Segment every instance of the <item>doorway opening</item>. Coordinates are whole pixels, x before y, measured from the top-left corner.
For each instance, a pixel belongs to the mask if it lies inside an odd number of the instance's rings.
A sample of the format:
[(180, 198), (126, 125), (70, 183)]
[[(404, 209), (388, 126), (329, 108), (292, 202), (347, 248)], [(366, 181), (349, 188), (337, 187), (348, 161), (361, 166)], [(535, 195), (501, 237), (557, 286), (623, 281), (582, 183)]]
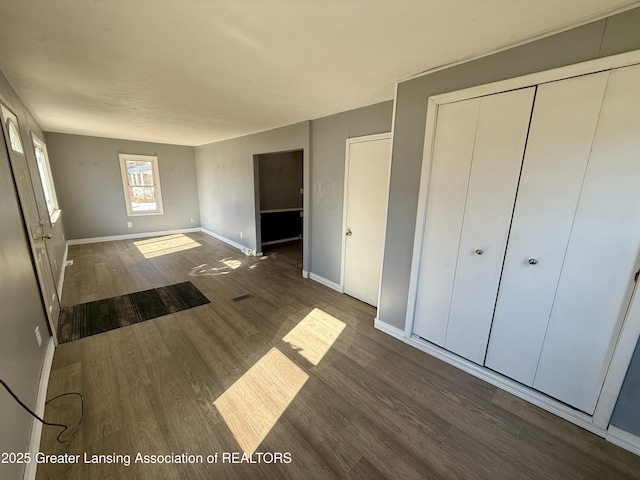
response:
[(256, 222), (256, 241), (259, 254), (266, 250), (271, 251), (278, 248), (299, 248), (302, 252), (302, 245), (304, 218), (304, 197), (303, 180), (304, 176), (303, 159), (303, 149), (289, 151), (259, 154), (254, 155), (254, 179)]

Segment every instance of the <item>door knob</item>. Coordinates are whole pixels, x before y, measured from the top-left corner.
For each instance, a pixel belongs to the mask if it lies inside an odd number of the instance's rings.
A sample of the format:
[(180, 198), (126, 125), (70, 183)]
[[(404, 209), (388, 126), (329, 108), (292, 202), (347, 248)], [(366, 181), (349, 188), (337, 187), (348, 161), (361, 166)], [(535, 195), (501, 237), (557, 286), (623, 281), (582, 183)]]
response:
[(44, 232), (41, 236), (42, 241), (43, 240), (47, 239), (51, 239), (52, 237), (52, 235), (50, 234), (44, 234)]
[(538, 263), (538, 261), (534, 258), (532, 258), (528, 260), (528, 262), (530, 265), (534, 265)]
[(349, 229), (346, 230), (348, 231), (344, 234), (347, 236), (351, 236), (352, 235), (352, 231)]
[(482, 255), (484, 253), (482, 249), (476, 249), (475, 252), (478, 255)]

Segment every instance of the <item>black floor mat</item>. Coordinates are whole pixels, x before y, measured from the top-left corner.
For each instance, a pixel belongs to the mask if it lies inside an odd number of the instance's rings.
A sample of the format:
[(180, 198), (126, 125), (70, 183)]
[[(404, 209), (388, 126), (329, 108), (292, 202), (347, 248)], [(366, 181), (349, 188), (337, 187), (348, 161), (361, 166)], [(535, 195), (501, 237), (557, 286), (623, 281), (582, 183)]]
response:
[(58, 339), (59, 343), (63, 343), (110, 330), (202, 305), (211, 303), (190, 281), (181, 283), (72, 306), (62, 308), (60, 315)]

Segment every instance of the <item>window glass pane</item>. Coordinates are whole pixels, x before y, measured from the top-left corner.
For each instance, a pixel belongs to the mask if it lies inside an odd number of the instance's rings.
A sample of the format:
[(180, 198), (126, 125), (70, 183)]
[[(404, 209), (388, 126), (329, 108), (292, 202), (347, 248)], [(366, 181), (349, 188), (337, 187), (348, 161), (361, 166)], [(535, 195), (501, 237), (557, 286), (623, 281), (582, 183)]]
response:
[(142, 161), (134, 161), (128, 160), (126, 163), (127, 166), (128, 180), (130, 186), (154, 186), (153, 171), (153, 167), (152, 162)]
[(57, 199), (47, 152), (46, 146), (36, 135), (32, 133), (33, 146), (36, 159), (36, 163), (41, 183), (47, 209), (50, 220), (53, 224), (57, 219), (60, 212)]
[(156, 156), (132, 154), (119, 154), (120, 163), (126, 206), (128, 215), (162, 215), (164, 212), (160, 184), (158, 161)]
[(15, 151), (20, 153), (24, 153), (18, 130), (16, 126), (13, 122), (9, 121), (7, 122), (10, 140), (11, 148)]
[(155, 186), (131, 186), (131, 207), (133, 212), (137, 212), (154, 211), (158, 209)]
[(47, 164), (45, 155), (41, 147), (36, 146), (34, 150), (35, 150), (36, 159), (46, 203), (49, 215), (53, 213), (56, 208), (54, 200), (54, 194), (52, 191), (52, 184), (51, 186), (48, 180), (49, 176), (47, 169)]

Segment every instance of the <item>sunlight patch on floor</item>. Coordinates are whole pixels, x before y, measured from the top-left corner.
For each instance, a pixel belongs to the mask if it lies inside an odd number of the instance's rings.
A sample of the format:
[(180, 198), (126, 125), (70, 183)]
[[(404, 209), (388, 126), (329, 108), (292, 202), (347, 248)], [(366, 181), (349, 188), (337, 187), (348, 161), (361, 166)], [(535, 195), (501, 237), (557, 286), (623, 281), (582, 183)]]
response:
[(182, 234), (175, 234), (166, 236), (142, 240), (134, 242), (134, 244), (143, 255), (147, 259), (202, 246), (201, 244)]
[(308, 375), (284, 354), (274, 347), (255, 364), (223, 394), (213, 403), (220, 413), (242, 449), (246, 454), (253, 454), (308, 379)]
[[(217, 399), (214, 404), (245, 454), (254, 453), (308, 379), (309, 375), (278, 349), (273, 347), (238, 380)], [(319, 363), (345, 328), (346, 324), (318, 308), (313, 308), (283, 339), (303, 357), (315, 366)]]
[(231, 269), (235, 269), (239, 268), (242, 264), (242, 262), (238, 260), (232, 259), (224, 259), (220, 261), (220, 262), (227, 266), (227, 267)]
[(219, 266), (215, 266), (208, 264), (203, 264), (195, 267), (190, 270), (189, 275), (194, 276), (212, 276), (225, 275), (238, 268), (242, 265), (242, 261), (230, 258), (227, 258), (219, 261), (219, 263), (223, 265)]
[(296, 325), (283, 339), (287, 343), (297, 350), (299, 354), (315, 366), (319, 363), (344, 329), (346, 324), (318, 308), (314, 308), (311, 312)]

